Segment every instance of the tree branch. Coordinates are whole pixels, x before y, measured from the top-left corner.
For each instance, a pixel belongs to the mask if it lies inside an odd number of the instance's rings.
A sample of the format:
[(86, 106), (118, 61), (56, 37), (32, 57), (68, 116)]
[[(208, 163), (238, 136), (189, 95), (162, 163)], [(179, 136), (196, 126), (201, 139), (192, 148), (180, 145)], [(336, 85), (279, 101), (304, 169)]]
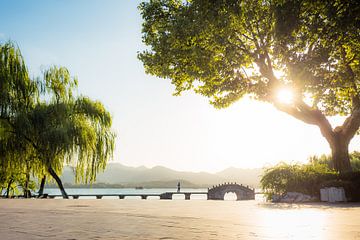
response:
[[(355, 79), (355, 74), (350, 65), (350, 64), (352, 60), (349, 62), (346, 58), (346, 51), (344, 47), (342, 45), (341, 47), (341, 52), (342, 60), (344, 63), (346, 67), (346, 71), (349, 76), (350, 80), (351, 80), (352, 86), (355, 90), (355, 95), (353, 96), (352, 97), (353, 108), (356, 109), (360, 106), (360, 100), (358, 92), (358, 90)], [(352, 57), (355, 58), (355, 57), (356, 56)]]
[[(295, 104), (293, 106), (291, 105), (282, 104), (278, 103), (274, 103), (274, 105), (277, 109), (290, 115), (299, 120), (311, 125), (315, 125), (319, 127), (322, 135), (325, 137), (330, 144), (333, 143), (334, 139), (334, 132), (331, 125), (325, 116), (320, 110), (312, 108), (304, 103), (303, 101), (297, 100)], [(359, 123), (360, 125), (360, 120)]]
[(346, 140), (349, 141), (352, 139), (360, 127), (360, 107), (357, 107), (352, 113), (344, 122), (342, 126), (342, 130)]
[(16, 134), (20, 134), (20, 135), (24, 137), (24, 139), (28, 141), (35, 149), (39, 149), (37, 145), (30, 138), (24, 134), (20, 132), (20, 133), (17, 131), (16, 130), (15, 125), (12, 123), (11, 122), (9, 118), (2, 118), (7, 121), (10, 126), (11, 126), (13, 130), (12, 129), (12, 133)]

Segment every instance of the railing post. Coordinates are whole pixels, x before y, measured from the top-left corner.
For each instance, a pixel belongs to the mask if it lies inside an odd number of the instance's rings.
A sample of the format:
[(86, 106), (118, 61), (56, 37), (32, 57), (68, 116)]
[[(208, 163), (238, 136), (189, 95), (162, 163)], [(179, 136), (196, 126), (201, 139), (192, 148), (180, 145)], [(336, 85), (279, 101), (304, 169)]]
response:
[(160, 199), (163, 200), (168, 199), (166, 200), (171, 200), (172, 198), (172, 193), (167, 192), (165, 193), (160, 194)]

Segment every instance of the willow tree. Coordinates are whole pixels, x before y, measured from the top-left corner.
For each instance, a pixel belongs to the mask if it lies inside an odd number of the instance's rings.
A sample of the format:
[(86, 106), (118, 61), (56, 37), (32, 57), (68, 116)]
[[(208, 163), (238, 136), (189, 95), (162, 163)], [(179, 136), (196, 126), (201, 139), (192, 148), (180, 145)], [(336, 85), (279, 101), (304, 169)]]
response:
[(28, 138), (37, 150), (39, 157), (49, 173), (56, 181), (61, 191), (64, 198), (68, 197), (60, 179), (58, 174), (62, 172), (64, 164), (74, 166), (76, 171), (76, 181), (89, 182), (95, 181), (97, 172), (104, 169), (108, 160), (112, 155), (114, 148), (114, 135), (111, 129), (112, 119), (109, 113), (100, 102), (91, 100), (85, 96), (76, 97), (74, 93), (77, 85), (77, 80), (71, 77), (67, 69), (62, 68), (53, 67), (44, 72), (43, 82), (43, 93), (47, 96), (46, 100), (40, 102), (28, 116), (30, 123)]
[[(318, 126), (322, 135), (329, 142), (335, 169), (341, 172), (351, 171), (348, 150), (348, 145), (360, 127), (360, 99), (359, 94), (360, 70), (359, 66), (360, 58), (360, 5), (354, 0), (343, 1), (325, 0), (223, 0), (216, 1), (199, 0), (152, 0), (140, 4), (139, 8), (143, 18), (143, 41), (149, 48), (138, 55), (144, 65), (147, 73), (164, 78), (170, 79), (175, 88), (175, 96), (190, 89), (209, 98), (211, 103), (218, 108), (226, 107), (248, 94), (258, 100), (273, 104), (276, 108), (308, 124)], [(336, 115), (347, 116), (342, 125), (334, 127), (329, 123), (328, 117)], [(293, 94), (290, 102), (279, 101), (278, 94), (285, 89)]]
[[(32, 157), (34, 157), (32, 148), (23, 135), (20, 128), (26, 128), (26, 119), (22, 117), (34, 107), (38, 99), (38, 90), (37, 83), (29, 78), (28, 72), (20, 52), (12, 43), (9, 42), (0, 46), (0, 167), (1, 183), (7, 185), (7, 190), (12, 184), (21, 185), (24, 191), (24, 196), (28, 196), (28, 191), (30, 180), (30, 175), (38, 170), (37, 165)], [(22, 123), (15, 126), (15, 122)], [(16, 134), (17, 131), (21, 134)]]
[[(52, 67), (45, 71), (42, 78), (30, 79), (27, 68), (19, 50), (11, 42), (0, 46), (0, 84), (0, 129), (2, 129), (0, 140), (7, 142), (9, 147), (5, 148), (6, 154), (0, 159), (3, 167), (8, 163), (13, 163), (17, 162), (22, 166), (26, 163), (33, 175), (41, 177), (49, 174), (56, 180), (64, 198), (68, 197), (59, 177), (65, 164), (73, 165), (76, 169), (76, 181), (91, 182), (95, 180), (97, 172), (105, 168), (107, 162), (112, 155), (114, 148), (114, 135), (111, 129), (112, 120), (109, 113), (100, 102), (75, 94), (77, 89), (77, 79), (70, 76), (69, 71), (62, 67)], [(20, 149), (25, 149), (28, 154), (24, 157), (10, 157), (12, 152), (19, 152)], [(45, 176), (41, 182), (41, 193), (45, 182)], [(14, 170), (14, 166), (9, 168)], [(16, 145), (9, 143), (17, 143)]]
[[(35, 177), (35, 173), (39, 173), (42, 168), (42, 164), (36, 160), (34, 152), (31, 146), (23, 138), (19, 138), (11, 134), (6, 134), (6, 131), (0, 135), (0, 185), (2, 189), (6, 189), (6, 196), (9, 197), (10, 189), (12, 189), (17, 192), (21, 189), (25, 198), (31, 197), (31, 193), (30, 190), (35, 190), (35, 183), (32, 179)], [(12, 132), (12, 130), (8, 129), (7, 130)]]
[(24, 185), (26, 184), (22, 184), (26, 178), (27, 174), (26, 163), (23, 159), (23, 157), (26, 157), (23, 150), (22, 144), (18, 144), (18, 143), (15, 139), (6, 137), (3, 132), (0, 138), (0, 193), (5, 190), (6, 197), (10, 197), (12, 194), (10, 193), (18, 190), (17, 185)]

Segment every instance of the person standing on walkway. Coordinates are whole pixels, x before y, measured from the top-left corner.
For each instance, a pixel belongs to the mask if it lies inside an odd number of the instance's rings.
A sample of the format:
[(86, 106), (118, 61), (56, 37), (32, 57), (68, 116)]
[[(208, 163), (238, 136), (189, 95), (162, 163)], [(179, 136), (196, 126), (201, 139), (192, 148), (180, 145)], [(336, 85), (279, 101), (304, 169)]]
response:
[(177, 192), (180, 192), (180, 182), (178, 182), (177, 187)]

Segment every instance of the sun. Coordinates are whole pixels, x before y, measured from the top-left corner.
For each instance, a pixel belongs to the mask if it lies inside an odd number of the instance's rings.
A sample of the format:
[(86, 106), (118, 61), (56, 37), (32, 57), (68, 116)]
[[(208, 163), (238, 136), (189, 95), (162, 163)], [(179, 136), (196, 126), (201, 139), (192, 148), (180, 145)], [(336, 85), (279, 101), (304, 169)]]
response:
[(293, 91), (292, 93), (291, 89), (285, 88), (281, 89), (280, 89), (277, 94), (277, 99), (280, 103), (287, 104), (291, 104), (293, 101)]

